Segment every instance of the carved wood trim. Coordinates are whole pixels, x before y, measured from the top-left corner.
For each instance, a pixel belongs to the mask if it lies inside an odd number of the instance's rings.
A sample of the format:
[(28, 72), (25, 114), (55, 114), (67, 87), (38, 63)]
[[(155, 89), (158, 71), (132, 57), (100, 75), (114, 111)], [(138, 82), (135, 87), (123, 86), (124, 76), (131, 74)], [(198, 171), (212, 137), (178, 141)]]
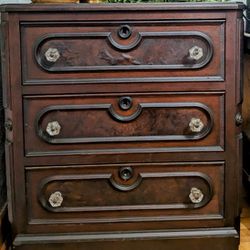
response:
[[(37, 40), (34, 45), (34, 54), (35, 60), (42, 69), (48, 72), (72, 72), (93, 71), (124, 70), (148, 70), (179, 69), (200, 69), (209, 63), (213, 55), (213, 46), (210, 37), (206, 34), (199, 31), (177, 31), (175, 32), (139, 32), (136, 40), (130, 44), (125, 46), (118, 43), (112, 38), (112, 34), (109, 32), (99, 32), (77, 33), (55, 33), (47, 34)], [(46, 62), (43, 57), (43, 55), (40, 55), (40, 47), (44, 44), (49, 40), (61, 38), (69, 39), (84, 38), (94, 38), (101, 39), (106, 38), (113, 47), (117, 50), (125, 51), (129, 51), (137, 47), (143, 39), (151, 38), (154, 37), (162, 37), (166, 38), (173, 37), (197, 37), (203, 40), (206, 45), (208, 49), (208, 52), (202, 61), (197, 63), (192, 62), (187, 64), (164, 64), (164, 63), (156, 65), (142, 63), (137, 59), (132, 57), (128, 54), (121, 54), (124, 60), (132, 61), (130, 65), (119, 65), (111, 63), (111, 65), (98, 66), (94, 65), (81, 66), (77, 65), (71, 66), (57, 66), (45, 63)], [(106, 55), (108, 61), (108, 57), (112, 57), (112, 54)]]
[[(122, 141), (125, 142), (148, 141), (166, 141), (171, 140), (178, 141), (199, 140), (207, 136), (211, 131), (213, 127), (213, 113), (211, 109), (207, 106), (201, 103), (197, 102), (191, 102), (187, 103), (181, 102), (174, 103), (142, 103), (138, 105), (138, 109), (135, 113), (129, 116), (125, 116), (119, 115), (115, 112), (111, 104), (103, 104), (69, 105), (56, 105), (48, 106), (40, 111), (37, 115), (35, 121), (35, 126), (36, 134), (46, 142), (50, 144), (62, 144), (85, 143), (91, 143), (114, 142), (118, 142)], [(133, 136), (99, 137), (93, 137), (71, 138), (55, 138), (51, 137), (42, 129), (41, 125), (41, 121), (44, 116), (48, 113), (57, 110), (63, 111), (64, 110), (105, 110), (115, 119), (120, 122), (127, 122), (132, 121), (140, 115), (142, 110), (147, 108), (196, 108), (201, 110), (207, 115), (208, 121), (207, 126), (200, 132), (195, 134), (185, 135), (176, 135), (142, 136)]]
[(44, 225), (65, 224), (77, 224), (82, 223), (80, 224), (97, 223), (107, 223), (128, 222), (150, 222), (155, 221), (159, 222), (174, 221), (188, 221), (193, 220), (197, 221), (204, 220), (202, 221), (211, 220), (223, 220), (224, 216), (220, 214), (215, 214), (211, 215), (205, 214), (201, 214), (203, 215), (189, 215), (157, 216), (140, 216), (132, 217), (114, 218), (116, 217), (110, 218), (81, 218), (59, 219), (30, 219), (28, 223), (30, 224), (28, 225)]
[[(204, 206), (212, 199), (213, 195), (213, 186), (211, 178), (206, 174), (199, 172), (193, 172), (173, 172), (165, 173), (167, 172), (145, 173), (140, 173), (140, 178), (135, 181), (136, 185), (132, 184), (131, 183), (132, 189), (137, 188), (140, 183), (145, 179), (150, 178), (174, 178), (187, 177), (185, 178), (196, 177), (202, 179), (206, 184), (209, 190), (206, 194), (203, 200), (199, 203), (194, 204), (190, 203), (163, 204), (142, 205), (138, 205), (100, 206), (73, 207), (58, 207), (54, 208), (50, 206), (44, 196), (44, 191), (47, 185), (50, 183), (58, 181), (91, 180), (102, 180), (100, 179), (108, 180), (111, 185), (114, 185), (114, 180), (111, 174), (97, 174), (75, 175), (56, 175), (48, 177), (43, 179), (39, 185), (38, 198), (42, 207), (51, 212), (86, 212), (93, 211), (91, 212), (104, 211), (114, 211), (119, 210), (123, 211), (130, 210), (139, 210), (172, 209), (195, 209), (200, 208)], [(124, 190), (124, 187), (116, 183), (114, 187), (119, 189), (120, 191), (130, 191), (129, 186)]]

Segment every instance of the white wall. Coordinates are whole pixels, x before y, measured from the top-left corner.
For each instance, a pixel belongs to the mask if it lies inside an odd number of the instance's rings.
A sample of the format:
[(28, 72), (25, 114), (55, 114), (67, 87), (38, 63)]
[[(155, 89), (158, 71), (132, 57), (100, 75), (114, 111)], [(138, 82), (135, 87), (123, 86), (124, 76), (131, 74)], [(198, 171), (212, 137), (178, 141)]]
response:
[(30, 0), (0, 0), (0, 4), (13, 3), (29, 3), (32, 1)]
[[(30, 0), (0, 0), (0, 4), (7, 3), (29, 3), (32, 1)], [(244, 2), (245, 4), (247, 0), (223, 0), (225, 1), (229, 1), (236, 2), (234, 1), (240, 2)], [(220, 1), (224, 1), (222, 0), (217, 0)]]

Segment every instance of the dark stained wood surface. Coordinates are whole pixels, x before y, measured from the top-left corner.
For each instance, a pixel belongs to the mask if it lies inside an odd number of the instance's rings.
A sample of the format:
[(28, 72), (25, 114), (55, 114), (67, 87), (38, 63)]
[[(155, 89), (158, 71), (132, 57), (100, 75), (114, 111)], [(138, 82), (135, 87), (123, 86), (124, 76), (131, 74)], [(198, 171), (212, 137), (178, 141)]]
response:
[[(239, 241), (240, 183), (242, 140), (240, 118), (236, 124), (235, 117), (240, 117), (242, 97), (241, 70), (239, 64), (241, 60), (242, 6), (234, 3), (225, 4), (180, 4), (91, 5), (14, 5), (2, 6), (2, 17), (2, 33), (5, 39), (2, 49), (4, 103), (6, 124), (6, 154), (9, 207), (9, 216), (12, 226), (14, 244), (19, 250), (42, 249), (111, 249), (165, 249), (195, 249), (237, 250)], [(191, 187), (199, 188), (204, 194), (202, 201), (194, 204), (190, 201), (189, 196)], [(48, 136), (47, 130), (48, 122), (59, 121), (62, 130), (57, 136)], [(204, 54), (194, 63), (186, 58), (191, 48), (198, 45)], [(190, 134), (189, 124), (191, 118), (199, 118), (205, 126), (198, 132)], [(56, 48), (60, 55), (59, 61), (52, 64), (44, 57), (49, 48)], [(54, 209), (48, 200), (54, 192), (61, 192), (64, 202)], [(132, 27), (132, 34), (126, 38), (117, 37), (121, 30)], [(137, 44), (135, 38), (149, 33), (151, 37)], [(97, 32), (107, 32), (104, 39), (88, 39), (95, 37)], [(199, 38), (192, 32), (204, 33), (210, 39)], [(180, 31), (189, 34), (181, 39), (177, 37)], [(88, 33), (87, 39), (79, 39), (79, 34)], [(161, 55), (168, 55), (166, 60), (157, 61)], [(174, 37), (162, 36), (163, 32), (170, 32)], [(148, 54), (147, 63), (140, 64)], [(98, 56), (103, 48), (107, 53)]]
[[(200, 151), (207, 151), (208, 147), (222, 151), (224, 147), (224, 140), (221, 136), (221, 129), (224, 125), (223, 115), (224, 101), (224, 93), (189, 93), (177, 94), (170, 93), (147, 94), (130, 95), (132, 105), (129, 110), (122, 110), (119, 106), (119, 101), (126, 97), (122, 95), (99, 95), (83, 96), (75, 95), (66, 97), (60, 96), (28, 96), (24, 98), (24, 103), (25, 117), (24, 121), (25, 135), (25, 150), (28, 157), (37, 154), (63, 155), (63, 151), (76, 151), (84, 154), (84, 150), (96, 151), (101, 150), (118, 151), (123, 152), (128, 149), (136, 151), (138, 144), (143, 151), (143, 149), (154, 150), (158, 148), (168, 150), (181, 147), (183, 152), (188, 151), (190, 146)], [(46, 131), (48, 124), (55, 120), (59, 122), (61, 129), (59, 134), (53, 137), (49, 135)], [(193, 117), (200, 120), (203, 125), (201, 131), (195, 132), (191, 131), (189, 125)]]
[[(88, 20), (89, 16), (83, 14), (82, 18), (87, 20), (82, 22), (76, 22), (72, 21), (65, 24), (61, 22), (39, 23), (24, 23), (21, 28), (22, 46), (23, 77), (24, 85), (67, 83), (72, 84), (72, 82), (91, 83), (103, 82), (106, 78), (108, 82), (127, 82), (142, 81), (154, 78), (154, 82), (159, 81), (182, 81), (186, 80), (197, 81), (224, 81), (224, 34), (225, 24), (223, 20), (206, 22), (206, 20), (197, 21), (191, 25), (189, 21), (174, 21), (166, 13), (164, 21), (149, 20), (127, 21), (125, 25), (123, 20), (110, 21), (108, 16), (101, 21)], [(60, 55), (56, 62), (48, 62), (45, 57), (46, 52), (51, 48), (56, 49)], [(197, 60), (190, 58), (190, 50), (198, 46), (202, 51), (202, 56)], [(125, 27), (131, 34), (126, 40), (117, 34)], [(126, 14), (121, 13), (118, 19), (126, 19)]]
[[(135, 230), (139, 226), (155, 229), (162, 227), (180, 228), (188, 226), (199, 227), (203, 220), (203, 227), (208, 227), (222, 225), (223, 211), (223, 197), (224, 189), (222, 180), (224, 175), (224, 164), (220, 162), (202, 164), (196, 163), (185, 164), (181, 163), (171, 164), (133, 164), (77, 166), (65, 167), (51, 167), (51, 169), (40, 167), (27, 169), (27, 181), (29, 185), (27, 194), (30, 198), (28, 202), (28, 209), (30, 221), (30, 228), (35, 225), (36, 231), (43, 232), (50, 231), (58, 221), (66, 226), (66, 233), (71, 223), (79, 223), (75, 230), (89, 231), (97, 228), (101, 231), (114, 230), (114, 228)], [(199, 204), (193, 204), (190, 200), (189, 195), (192, 187), (196, 187), (203, 191), (204, 199)], [(63, 202), (61, 207), (53, 208), (48, 201), (49, 197), (58, 190), (62, 192)], [(131, 168), (131, 179), (125, 180), (121, 178), (121, 172), (125, 168)], [(183, 226), (182, 218), (193, 220), (189, 225)], [(135, 222), (124, 227), (117, 222)], [(151, 222), (156, 221), (161, 222), (161, 226)], [(65, 232), (64, 226), (58, 231)], [(117, 225), (108, 224), (112, 222)], [(47, 225), (45, 229), (43, 224)], [(215, 222), (208, 221), (209, 219)]]
[(234, 10), (241, 9), (245, 8), (245, 5), (241, 3), (236, 3), (230, 2), (232, 3), (187, 3), (189, 4), (183, 3), (173, 3), (163, 4), (159, 3), (155, 4), (106, 4), (108, 3), (102, 4), (94, 4), (96, 5), (90, 4), (63, 4), (59, 5), (57, 4), (50, 5), (52, 4), (15, 4), (1, 5), (1, 11), (12, 12), (25, 12), (30, 11), (32, 12), (36, 11), (41, 12), (43, 11), (48, 12), (56, 12), (79, 11), (105, 11), (105, 10), (114, 12), (117, 11), (124, 11), (129, 10), (138, 12), (146, 10), (176, 10), (180, 11), (185, 10), (185, 11), (200, 10), (210, 10), (214, 11), (219, 10)]
[[(218, 236), (219, 232), (215, 232), (216, 238), (212, 238), (212, 239), (205, 234), (205, 237), (200, 236), (200, 237), (189, 238), (183, 237), (168, 239), (164, 239), (165, 237), (163, 233), (162, 238), (163, 239), (157, 240), (157, 246), (155, 240), (149, 239), (139, 241), (137, 240), (126, 240), (119, 241), (115, 240), (103, 241), (102, 244), (98, 244), (98, 242), (80, 242), (72, 243), (59, 243), (54, 244), (44, 243), (44, 237), (38, 238), (37, 241), (40, 240), (41, 244), (31, 244), (16, 246), (15, 249), (20, 250), (32, 250), (35, 248), (38, 250), (48, 249), (46, 250), (66, 250), (70, 249), (81, 250), (98, 250), (119, 249), (123, 250), (132, 249), (142, 250), (141, 249), (149, 250), (153, 249), (157, 247), (157, 250), (185, 249), (200, 250), (201, 246), (205, 250), (215, 249), (218, 250), (233, 250), (237, 249), (238, 241), (235, 235), (230, 235), (229, 232), (225, 232), (223, 236)], [(141, 234), (137, 236), (141, 239)], [(31, 234), (30, 238), (31, 240), (33, 236)]]

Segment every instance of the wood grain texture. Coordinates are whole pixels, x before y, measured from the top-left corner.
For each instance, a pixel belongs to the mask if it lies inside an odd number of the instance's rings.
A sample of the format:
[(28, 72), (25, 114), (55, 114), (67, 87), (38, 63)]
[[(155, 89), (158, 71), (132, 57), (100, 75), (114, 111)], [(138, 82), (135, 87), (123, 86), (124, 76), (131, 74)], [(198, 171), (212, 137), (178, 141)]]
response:
[[(212, 163), (205, 163), (201, 165), (199, 163), (185, 164), (181, 163), (169, 164), (141, 164), (76, 166), (60, 168), (56, 167), (48, 169), (41, 167), (27, 169), (27, 181), (33, 188), (27, 187), (28, 202), (28, 207), (30, 222), (30, 228), (35, 225), (38, 230), (44, 231), (44, 225), (45, 223), (47, 232), (56, 222), (70, 226), (73, 223), (79, 223), (76, 229), (89, 230), (99, 227), (101, 231), (106, 230), (112, 230), (124, 226), (114, 225), (110, 225), (111, 222), (136, 222), (136, 224), (126, 225), (132, 230), (137, 228), (140, 224), (152, 229), (156, 226), (153, 221), (161, 221), (161, 226), (179, 228), (178, 224), (183, 220), (193, 220), (192, 225), (194, 227), (199, 226), (202, 220), (204, 228), (207, 222), (211, 227), (213, 219), (216, 226), (222, 224), (223, 212), (223, 197), (224, 187), (220, 183), (224, 173), (224, 168), (223, 163), (217, 162)], [(204, 198), (202, 202), (194, 205), (189, 198), (190, 191), (192, 187), (199, 188), (204, 193)], [(59, 190), (64, 198), (61, 207), (56, 208), (52, 208), (48, 202), (50, 195)], [(129, 166), (134, 170), (130, 180), (123, 180), (120, 176), (120, 170)], [(60, 231), (65, 231), (64, 226)], [(202, 167), (202, 171), (197, 169)], [(170, 194), (166, 195), (170, 189)], [(173, 224), (175, 220), (177, 223)]]
[[(119, 37), (119, 32), (124, 22), (107, 20), (90, 20), (83, 22), (50, 22), (45, 24), (41, 22), (30, 23), (24, 22), (21, 28), (23, 72), (24, 84), (28, 85), (58, 83), (62, 82), (72, 84), (72, 79), (85, 83), (91, 82), (95, 83), (102, 82), (106, 79), (110, 82), (117, 82), (124, 81), (128, 82), (141, 81), (153, 77), (154, 81), (184, 81), (192, 77), (192, 81), (223, 81), (224, 77), (224, 30), (225, 26), (224, 21), (212, 21), (205, 20), (197, 21), (195, 26), (190, 25), (189, 21), (180, 21), (170, 20), (168, 12), (162, 21), (154, 20), (126, 21), (127, 25), (131, 30), (131, 35), (126, 39)], [(50, 48), (57, 49), (60, 56), (56, 62), (47, 62), (45, 55)], [(197, 60), (191, 59), (189, 50), (197, 46), (202, 50), (203, 56)], [(120, 12), (120, 18), (125, 18), (124, 14)], [(156, 23), (153, 27), (151, 22)], [(219, 39), (220, 43), (214, 42)]]
[[(241, 70), (238, 65), (241, 60), (242, 5), (232, 4), (187, 4), (91, 5), (38, 5), (2, 6), (2, 34), (6, 39), (2, 47), (3, 85), (7, 135), (6, 154), (9, 206), (9, 216), (11, 221), (14, 246), (19, 250), (82, 249), (141, 249), (150, 250), (154, 248), (172, 250), (190, 249), (199, 250), (237, 250), (239, 241), (239, 208), (242, 141), (241, 126), (235, 122), (235, 116), (241, 112)], [(195, 205), (189, 201), (190, 190), (194, 187), (200, 189), (206, 197)], [(186, 57), (196, 45), (204, 52), (195, 63)], [(202, 128), (194, 134), (189, 130), (192, 117), (203, 122)], [(57, 135), (50, 135), (47, 124), (57, 121), (62, 129)], [(64, 200), (55, 209), (49, 199), (58, 191)], [(59, 51), (60, 58), (51, 64)], [(46, 57), (50, 47), (54, 53)]]
[[(26, 137), (25, 140), (25, 148), (27, 156), (38, 154), (62, 155), (62, 151), (81, 151), (84, 155), (85, 149), (93, 153), (102, 150), (108, 150), (111, 152), (120, 149), (121, 152), (127, 149), (136, 151), (139, 144), (141, 151), (163, 149), (164, 147), (167, 151), (173, 148), (182, 148), (182, 151), (188, 151), (190, 146), (197, 147), (197, 150), (202, 151), (206, 148), (217, 146), (222, 151), (224, 147), (224, 141), (221, 137), (221, 130), (224, 126), (223, 113), (224, 97), (224, 93), (216, 93), (212, 94), (204, 92), (199, 94), (191, 93), (173, 94), (165, 93), (136, 95), (132, 94), (128, 95), (133, 99), (133, 106), (128, 110), (122, 110), (118, 104), (123, 95), (87, 96), (69, 96), (64, 98), (63, 96), (37, 96), (24, 98), (24, 107), (25, 113), (24, 124)], [(47, 125), (52, 121), (58, 121), (61, 127), (61, 131), (59, 135), (53, 137), (49, 137), (46, 131)], [(200, 132), (191, 132), (189, 125), (192, 118), (199, 118), (204, 126)]]

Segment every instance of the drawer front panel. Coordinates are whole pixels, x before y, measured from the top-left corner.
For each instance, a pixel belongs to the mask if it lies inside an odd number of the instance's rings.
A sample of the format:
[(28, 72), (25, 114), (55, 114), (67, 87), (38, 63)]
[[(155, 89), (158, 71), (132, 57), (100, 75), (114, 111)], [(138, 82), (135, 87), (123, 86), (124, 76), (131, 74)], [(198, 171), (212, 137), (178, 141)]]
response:
[(66, 150), (83, 150), (102, 150), (104, 149), (113, 150), (136, 147), (140, 144), (140, 147), (150, 148), (165, 147), (195, 147), (212, 146), (223, 147), (223, 138), (220, 136), (223, 131), (224, 124), (223, 117), (223, 105), (224, 101), (222, 93), (206, 94), (188, 94), (138, 94), (119, 96), (115, 95), (77, 96), (57, 96), (25, 97), (24, 102), (25, 117), (24, 118), (26, 155), (31, 155), (36, 152), (56, 154)]
[(195, 163), (187, 164), (183, 163), (167, 164), (153, 164), (96, 165), (88, 166), (54, 167), (48, 167), (26, 168), (28, 207), (30, 224), (43, 223), (53, 224), (58, 222), (67, 224), (74, 223), (92, 224), (114, 222), (126, 223), (131, 222), (142, 222), (156, 220), (164, 222), (175, 220), (180, 220), (184, 216), (188, 219), (194, 218), (194, 220), (222, 219), (223, 215), (223, 195), (224, 163)]
[(107, 78), (108, 82), (113, 81), (127, 80), (154, 77), (156, 81), (165, 78), (171, 80), (186, 80), (192, 76), (192, 80), (223, 80), (224, 76), (224, 26), (224, 22), (197, 23), (191, 26), (188, 22), (181, 25), (176, 22), (150, 24), (146, 22), (113, 23), (104, 21), (102, 26), (96, 22), (66, 26), (58, 25), (44, 26), (40, 24), (32, 26), (22, 25), (22, 43), (23, 65), (27, 65), (23, 69), (24, 84), (41, 83), (57, 83), (74, 80), (84, 82), (99, 82)]

